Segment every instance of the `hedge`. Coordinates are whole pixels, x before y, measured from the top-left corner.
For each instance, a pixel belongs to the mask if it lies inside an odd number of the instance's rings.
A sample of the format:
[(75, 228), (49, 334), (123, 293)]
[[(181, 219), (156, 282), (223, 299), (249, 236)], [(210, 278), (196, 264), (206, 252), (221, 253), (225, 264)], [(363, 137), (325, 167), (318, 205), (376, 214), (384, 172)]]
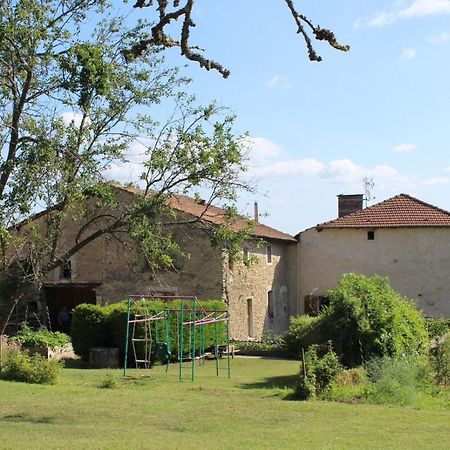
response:
[[(89, 349), (93, 347), (101, 347), (106, 346), (119, 348), (120, 361), (123, 361), (127, 318), (127, 301), (106, 306), (82, 304), (76, 307), (73, 312), (71, 337), (75, 353), (85, 360), (89, 358)], [(165, 302), (157, 300), (147, 301), (147, 313), (153, 314), (166, 308), (169, 312), (169, 333), (172, 358), (176, 359), (178, 355), (179, 314), (180, 300)], [(205, 328), (205, 348), (212, 348), (215, 343), (215, 335), (214, 324), (196, 328), (196, 348), (200, 347), (201, 340), (200, 329)], [(165, 342), (165, 334), (164, 321), (154, 321), (151, 328), (153, 341), (153, 359), (156, 359), (156, 342)], [(226, 310), (226, 305), (219, 300), (199, 301), (204, 310)], [(226, 342), (226, 328), (224, 322), (219, 322), (218, 327), (218, 344)], [(188, 354), (190, 345), (189, 341), (191, 334), (189, 327), (184, 328), (184, 354)], [(141, 300), (133, 304), (133, 314), (145, 313), (145, 306)], [(144, 329), (143, 324), (137, 324), (136, 337), (143, 337)], [(132, 347), (130, 340), (128, 364), (133, 363)]]

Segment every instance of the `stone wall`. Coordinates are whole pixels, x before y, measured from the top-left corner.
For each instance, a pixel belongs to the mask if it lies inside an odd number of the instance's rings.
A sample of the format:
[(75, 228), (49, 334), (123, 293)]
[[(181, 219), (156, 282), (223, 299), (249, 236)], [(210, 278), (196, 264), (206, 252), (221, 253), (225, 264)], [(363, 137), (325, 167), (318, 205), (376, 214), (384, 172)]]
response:
[[(259, 247), (254, 243), (249, 242), (247, 246), (250, 264), (246, 265), (241, 261), (224, 261), (224, 296), (228, 302), (231, 321), (230, 332), (232, 338), (238, 340), (260, 340), (264, 337), (279, 335), (285, 332), (289, 323), (290, 305), (295, 303), (296, 286), (291, 284), (295, 278), (296, 262), (295, 264), (296, 253), (290, 251), (297, 244), (275, 240), (270, 240), (264, 245)], [(271, 247), (271, 262), (268, 261), (267, 246)]]
[(446, 228), (395, 228), (374, 230), (374, 240), (368, 240), (368, 229), (325, 229), (319, 232), (314, 228), (302, 232), (300, 236), (299, 255), (300, 264), (299, 271), (299, 312), (303, 313), (305, 295), (324, 295), (328, 289), (336, 287), (338, 279), (342, 274), (352, 272), (369, 275), (376, 274), (389, 277), (393, 288), (409, 298), (413, 299), (426, 315), (431, 316), (441, 315), (450, 316), (450, 230)]

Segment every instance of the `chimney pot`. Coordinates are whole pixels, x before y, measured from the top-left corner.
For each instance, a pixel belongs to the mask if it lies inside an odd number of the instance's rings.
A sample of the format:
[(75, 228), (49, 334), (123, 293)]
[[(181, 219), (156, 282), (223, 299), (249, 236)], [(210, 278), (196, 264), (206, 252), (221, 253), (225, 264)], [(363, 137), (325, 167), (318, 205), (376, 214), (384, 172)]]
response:
[(254, 219), (255, 223), (258, 223), (259, 221), (259, 215), (258, 204), (256, 201), (254, 204)]
[(338, 217), (342, 217), (352, 213), (363, 209), (363, 194), (350, 194), (346, 195), (342, 194), (337, 196), (338, 198)]

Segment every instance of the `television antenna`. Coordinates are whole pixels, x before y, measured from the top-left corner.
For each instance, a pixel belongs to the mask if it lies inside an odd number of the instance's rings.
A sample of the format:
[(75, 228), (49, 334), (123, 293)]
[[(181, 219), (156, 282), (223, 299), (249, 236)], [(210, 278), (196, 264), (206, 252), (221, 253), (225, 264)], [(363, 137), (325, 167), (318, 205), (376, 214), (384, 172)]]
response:
[(366, 207), (368, 206), (368, 202), (376, 198), (372, 196), (372, 191), (374, 187), (374, 183), (373, 178), (365, 177), (363, 179), (364, 197), (363, 199), (365, 203), (365, 207)]

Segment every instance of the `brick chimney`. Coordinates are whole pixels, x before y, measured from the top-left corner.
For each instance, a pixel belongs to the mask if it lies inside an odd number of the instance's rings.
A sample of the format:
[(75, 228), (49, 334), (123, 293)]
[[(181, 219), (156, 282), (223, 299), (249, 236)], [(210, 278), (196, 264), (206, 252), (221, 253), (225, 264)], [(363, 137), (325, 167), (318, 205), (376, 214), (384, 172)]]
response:
[(362, 210), (363, 206), (363, 194), (351, 194), (347, 195), (341, 194), (337, 196), (338, 198), (338, 217), (342, 217), (357, 211)]

